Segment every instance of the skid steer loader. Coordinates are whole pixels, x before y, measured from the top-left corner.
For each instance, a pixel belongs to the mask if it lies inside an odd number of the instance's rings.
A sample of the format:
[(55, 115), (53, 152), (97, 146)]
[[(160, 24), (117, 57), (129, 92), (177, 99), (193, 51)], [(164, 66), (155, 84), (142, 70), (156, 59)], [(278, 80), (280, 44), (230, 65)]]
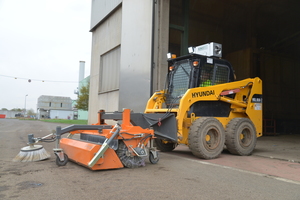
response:
[[(190, 54), (176, 58), (174, 55), (169, 54), (168, 59), (169, 69), (165, 89), (154, 93), (152, 97), (148, 100), (145, 111), (145, 117), (149, 120), (156, 121), (154, 129), (157, 138), (155, 140), (157, 148), (162, 151), (171, 151), (179, 144), (183, 144), (188, 145), (192, 153), (199, 158), (210, 159), (217, 158), (221, 153), (225, 146), (230, 153), (238, 155), (250, 155), (255, 147), (257, 138), (262, 136), (262, 80), (259, 78), (250, 78), (239, 81), (235, 81), (235, 77), (233, 69), (229, 62), (220, 58), (222, 55), (222, 45), (214, 42), (203, 45), (189, 48)], [(146, 115), (152, 113), (160, 114), (160, 117), (150, 117)]]

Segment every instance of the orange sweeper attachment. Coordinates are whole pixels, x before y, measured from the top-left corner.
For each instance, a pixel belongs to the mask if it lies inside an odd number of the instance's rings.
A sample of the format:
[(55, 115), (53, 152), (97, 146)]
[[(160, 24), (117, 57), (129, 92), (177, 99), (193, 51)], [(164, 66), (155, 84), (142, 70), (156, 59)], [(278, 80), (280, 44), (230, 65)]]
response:
[[(53, 134), (50, 139), (30, 137), (29, 145), (33, 146), (33, 143), (55, 141), (56, 143), (54, 150), (55, 155), (57, 156), (56, 163), (59, 166), (64, 166), (70, 160), (93, 170), (99, 170), (121, 168), (125, 167), (132, 168), (145, 166), (145, 158), (149, 158), (150, 163), (155, 164), (159, 161), (158, 153), (153, 146), (154, 140), (154, 130), (137, 126), (131, 121), (131, 111), (125, 108), (123, 112), (105, 113), (102, 109), (98, 114), (98, 123), (91, 125), (72, 125), (64, 128), (58, 127), (56, 129), (56, 133)], [(113, 126), (105, 123), (105, 119), (113, 119), (119, 122)], [(70, 133), (66, 137), (62, 138), (62, 134)]]

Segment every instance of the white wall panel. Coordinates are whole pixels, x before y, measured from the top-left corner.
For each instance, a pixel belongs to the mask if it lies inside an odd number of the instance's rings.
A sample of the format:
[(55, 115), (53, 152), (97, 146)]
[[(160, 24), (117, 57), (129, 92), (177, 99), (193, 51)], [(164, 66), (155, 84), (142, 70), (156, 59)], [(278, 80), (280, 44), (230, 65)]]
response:
[(120, 112), (124, 108), (130, 108), (137, 112), (143, 112), (147, 101), (150, 96), (151, 68), (151, 53), (152, 31), (152, 4), (153, 0), (123, 0), (122, 7), (122, 22), (121, 55), (120, 84), (120, 99), (119, 108)]
[(92, 0), (91, 19), (91, 24), (90, 28), (92, 29), (104, 19), (108, 15), (121, 3), (122, 3), (122, 0)]

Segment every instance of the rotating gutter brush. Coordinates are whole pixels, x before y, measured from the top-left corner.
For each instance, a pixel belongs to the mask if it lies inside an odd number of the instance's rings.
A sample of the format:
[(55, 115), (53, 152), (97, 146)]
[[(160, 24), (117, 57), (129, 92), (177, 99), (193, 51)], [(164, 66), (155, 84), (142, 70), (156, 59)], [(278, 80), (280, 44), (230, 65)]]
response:
[[(56, 137), (57, 141), (55, 150), (55, 154), (57, 157), (56, 164), (59, 166), (64, 166), (69, 160), (92, 170), (101, 170), (121, 168), (125, 167), (130, 168), (135, 168), (145, 166), (145, 160), (148, 155), (150, 163), (155, 164), (159, 161), (159, 157), (153, 144), (154, 142), (154, 130), (138, 126), (131, 122), (131, 111), (125, 108), (122, 112), (107, 113), (103, 110), (98, 113), (98, 123), (91, 125), (74, 125), (64, 128), (57, 127), (56, 132)], [(106, 124), (104, 119), (111, 119), (119, 122), (114, 126)], [(66, 133), (69, 133), (67, 137), (62, 138), (61, 136)], [(74, 135), (80, 136), (73, 138)]]
[(40, 142), (38, 141), (43, 139), (39, 139), (37, 140), (35, 139), (33, 134), (29, 134), (28, 137), (28, 146), (21, 148), (20, 152), (19, 153), (13, 160), (15, 162), (28, 162), (44, 160), (50, 158), (50, 154), (44, 149), (42, 145), (35, 145), (35, 143)]

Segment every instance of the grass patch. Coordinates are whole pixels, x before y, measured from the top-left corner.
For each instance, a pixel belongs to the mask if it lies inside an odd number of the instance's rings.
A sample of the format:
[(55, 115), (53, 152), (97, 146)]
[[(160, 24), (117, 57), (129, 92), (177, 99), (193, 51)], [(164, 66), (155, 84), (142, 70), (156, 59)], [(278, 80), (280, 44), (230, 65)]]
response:
[(18, 117), (14, 119), (25, 120), (36, 120), (33, 118), (26, 118), (22, 117)]
[(40, 121), (48, 122), (57, 123), (72, 124), (87, 125), (88, 121), (89, 120), (75, 120), (59, 119), (41, 119)]

